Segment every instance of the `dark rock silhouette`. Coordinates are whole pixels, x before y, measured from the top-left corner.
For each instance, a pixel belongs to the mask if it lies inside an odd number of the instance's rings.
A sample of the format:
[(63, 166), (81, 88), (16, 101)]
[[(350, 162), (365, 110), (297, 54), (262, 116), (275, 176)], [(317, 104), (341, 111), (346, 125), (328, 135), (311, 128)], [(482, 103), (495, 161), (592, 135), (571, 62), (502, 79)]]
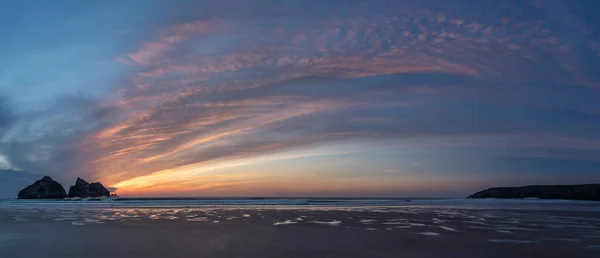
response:
[(18, 199), (58, 199), (65, 198), (67, 195), (64, 188), (61, 184), (55, 181), (49, 176), (44, 176), (43, 178), (28, 186), (19, 192)]
[(95, 197), (109, 197), (110, 193), (101, 183), (97, 182), (89, 183), (84, 180), (80, 178), (77, 178), (75, 185), (70, 187), (68, 196), (71, 198), (76, 197), (82, 198)]
[(475, 193), (467, 198), (502, 198), (517, 199), (528, 198), (551, 199), (582, 200), (589, 200), (600, 201), (600, 184), (586, 184), (584, 185), (544, 185), (534, 186), (512, 187), (501, 187), (491, 188)]
[(85, 198), (90, 196), (89, 189), (89, 183), (84, 180), (80, 178), (77, 178), (75, 185), (70, 187), (68, 195), (70, 198), (77, 197)]

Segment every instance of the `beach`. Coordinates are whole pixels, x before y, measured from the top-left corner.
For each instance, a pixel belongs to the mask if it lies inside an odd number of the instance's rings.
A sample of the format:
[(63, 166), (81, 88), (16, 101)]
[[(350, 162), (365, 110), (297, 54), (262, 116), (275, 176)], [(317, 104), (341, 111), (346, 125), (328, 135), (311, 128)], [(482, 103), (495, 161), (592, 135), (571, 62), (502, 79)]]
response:
[(113, 204), (48, 202), (34, 203), (11, 201), (0, 204), (0, 250), (3, 258), (56, 257), (64, 258), (73, 257), (101, 258), (112, 257), (368, 257), (600, 257), (600, 212), (597, 204), (582, 202), (548, 203), (525, 205), (505, 203), (493, 205), (477, 202), (469, 204), (414, 203), (390, 206), (341, 204), (337, 205), (194, 205), (174, 202), (168, 205), (142, 202)]

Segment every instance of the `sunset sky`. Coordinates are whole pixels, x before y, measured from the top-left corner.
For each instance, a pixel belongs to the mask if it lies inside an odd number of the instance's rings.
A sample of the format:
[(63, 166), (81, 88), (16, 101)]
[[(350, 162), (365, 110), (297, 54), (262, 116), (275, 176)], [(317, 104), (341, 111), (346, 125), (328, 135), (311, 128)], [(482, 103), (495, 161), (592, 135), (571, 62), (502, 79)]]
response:
[(461, 196), (486, 187), (534, 184), (600, 183), (600, 17), (600, 1), (371, 0), (312, 0), (84, 1), (5, 1), (0, 12), (0, 197), (14, 197), (15, 191), (48, 174), (68, 188), (79, 177), (113, 187), (120, 196)]

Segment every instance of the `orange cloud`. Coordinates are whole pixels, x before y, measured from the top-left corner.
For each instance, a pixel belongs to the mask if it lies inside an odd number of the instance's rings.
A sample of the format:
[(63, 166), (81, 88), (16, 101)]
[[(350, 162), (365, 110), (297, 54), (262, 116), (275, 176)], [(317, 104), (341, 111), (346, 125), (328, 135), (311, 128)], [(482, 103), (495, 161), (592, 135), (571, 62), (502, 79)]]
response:
[[(506, 16), (499, 21), (503, 26), (469, 19), (457, 13), (447, 13), (407, 5), (405, 13), (399, 17), (382, 15), (370, 17), (333, 17), (309, 22), (309, 26), (287, 27), (283, 24), (241, 24), (225, 19), (199, 20), (162, 28), (152, 40), (141, 44), (140, 48), (126, 56), (140, 68), (118, 92), (118, 99), (114, 104), (124, 115), (111, 125), (89, 137), (87, 142), (102, 149), (88, 163), (89, 168), (120, 188), (133, 187), (136, 178), (144, 178), (157, 172), (172, 173), (172, 167), (203, 164), (255, 155), (264, 151), (276, 151), (311, 142), (327, 141), (354, 134), (346, 131), (310, 135), (288, 136), (296, 139), (278, 138), (269, 134), (273, 128), (281, 127), (287, 121), (366, 104), (353, 95), (343, 99), (318, 99), (308, 88), (314, 84), (329, 90), (335, 89), (341, 96), (347, 90), (341, 86), (330, 86), (327, 80), (368, 78), (386, 75), (438, 73), (470, 78), (497, 80), (508, 78), (527, 81), (541, 76), (532, 72), (524, 72), (538, 62), (536, 52), (552, 53), (557, 58), (556, 69), (568, 71), (569, 77), (561, 77), (560, 73), (543, 75), (543, 79), (564, 82), (585, 81), (585, 75), (577, 74), (578, 67), (570, 64), (563, 54), (570, 51), (569, 47), (549, 29), (550, 25), (536, 21), (518, 21)], [(411, 85), (398, 94), (439, 94), (440, 89), (425, 85)], [(384, 122), (379, 118), (358, 118), (351, 121)], [(226, 187), (228, 182), (215, 180), (211, 187)], [(301, 126), (314, 130), (320, 129), (316, 125), (307, 124)], [(320, 81), (301, 83), (312, 78), (326, 78)], [(252, 139), (263, 132), (265, 139)], [(599, 45), (590, 43), (590, 47), (600, 49)], [(246, 183), (238, 182), (237, 187)]]

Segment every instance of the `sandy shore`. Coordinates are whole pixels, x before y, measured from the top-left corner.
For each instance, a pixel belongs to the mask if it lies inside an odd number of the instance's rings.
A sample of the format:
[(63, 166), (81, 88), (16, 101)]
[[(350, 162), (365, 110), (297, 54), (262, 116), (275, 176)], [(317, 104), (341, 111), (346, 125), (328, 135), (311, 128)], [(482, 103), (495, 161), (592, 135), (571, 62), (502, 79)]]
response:
[(323, 257), (463, 257), (600, 257), (600, 213), (573, 212), (447, 209), (387, 208), (346, 210), (341, 208), (331, 209), (213, 208), (154, 209), (150, 208), (86, 209), (68, 209), (36, 208), (20, 209), (0, 207), (0, 252), (3, 258), (55, 257), (59, 258), (80, 257), (92, 258), (139, 257)]

